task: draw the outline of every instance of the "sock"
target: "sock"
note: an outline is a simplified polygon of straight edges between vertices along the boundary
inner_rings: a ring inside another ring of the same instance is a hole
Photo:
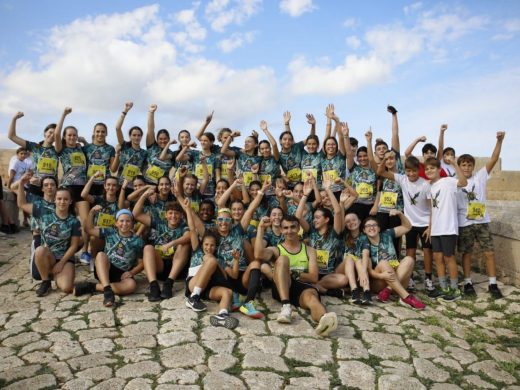
[[[472,279],[470,278],[465,278],[464,280],[464,284],[472,284]]]
[[[201,287],[195,286],[193,291],[191,295],[191,297],[194,297],[195,295],[199,295],[199,297],[202,291]]]
[[[174,279],[171,279],[169,276],[166,281],[164,282],[173,286],[174,282]]]
[[[289,304],[290,304],[290,301],[288,300],[281,300],[282,305]]]
[[[447,288],[446,277],[438,277],[438,281],[441,288],[441,289],[445,289]]]
[[[110,285],[108,285],[104,287],[103,290],[104,291],[112,291],[112,289]]]
[[[425,278],[429,280],[432,280],[432,273],[425,273]]]
[[[496,277],[489,277],[489,282],[490,286],[492,284],[497,284],[497,282]]]
[[[450,287],[453,289],[458,289],[458,278],[450,278]]]
[[[218,313],[218,315],[223,315],[223,314],[227,315],[229,314],[227,309],[221,309]]]
[[[252,269],[250,272],[249,282],[247,295],[245,301],[246,302],[250,302],[250,301],[255,299],[258,289],[260,285],[260,280],[261,274],[260,269]]]
[[[150,281],[150,286],[154,285],[154,286],[158,287],[159,285],[158,286],[158,282],[159,281],[155,280],[151,282]]]

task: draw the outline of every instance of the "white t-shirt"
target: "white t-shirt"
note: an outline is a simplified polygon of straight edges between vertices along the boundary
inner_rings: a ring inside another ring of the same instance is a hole
[[[479,171],[467,179],[468,183],[466,187],[462,188],[457,195],[458,219],[459,226],[463,227],[475,224],[481,224],[490,222],[489,214],[486,208],[486,197],[487,181],[489,177],[486,167],[482,167]]]
[[[401,186],[404,203],[404,213],[414,227],[424,227],[429,225],[430,219],[430,207],[427,195],[429,194],[430,185],[428,181],[420,177],[415,182],[411,182],[406,175],[394,173],[395,181]]]
[[[10,159],[9,168],[9,174],[13,169],[15,172],[14,182],[18,181],[23,175],[23,174],[29,170],[33,169],[33,162],[31,158],[26,158],[25,160],[21,161],[18,159],[16,155]]]
[[[453,165],[447,164],[442,160],[441,161],[441,168],[444,169],[444,170],[449,177],[457,177],[455,167],[454,169]]]
[[[449,235],[458,235],[458,229],[457,206],[458,179],[450,177],[441,178],[434,183],[430,183],[430,190],[428,194],[428,199],[431,199],[432,205],[432,213],[431,236]]]

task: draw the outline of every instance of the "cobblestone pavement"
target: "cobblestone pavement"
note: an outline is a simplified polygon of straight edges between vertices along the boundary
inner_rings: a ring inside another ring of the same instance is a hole
[[[504,300],[492,301],[486,292],[486,278],[476,274],[478,298],[449,304],[432,302],[419,293],[429,307],[422,312],[406,309],[395,302],[360,308],[335,298],[324,298],[328,310],[338,313],[340,326],[331,339],[320,339],[314,335],[312,322],[305,312],[297,312],[292,325],[282,325],[274,321],[281,306],[265,291],[259,304],[266,316],[264,320],[251,320],[239,314],[240,326],[233,331],[209,326],[209,315],[216,312],[216,305],[209,303],[208,312],[197,314],[184,306],[181,283],[177,283],[174,299],[150,304],[144,294],[146,283],[140,278],[138,294],[123,299],[115,310],[103,308],[100,295],[77,298],[54,291],[44,299],[35,297],[35,286],[28,273],[29,232],[25,231],[15,236],[0,237],[0,387],[8,389],[111,389],[218,389],[320,389],[337,388],[382,389],[476,389],[520,389],[520,289],[503,285]],[[77,266],[77,279],[87,279],[88,266]]]

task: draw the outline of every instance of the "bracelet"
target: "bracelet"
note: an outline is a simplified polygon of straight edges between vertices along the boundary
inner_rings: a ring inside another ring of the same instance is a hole
[[[122,111],[121,113],[126,116],[127,112]]]

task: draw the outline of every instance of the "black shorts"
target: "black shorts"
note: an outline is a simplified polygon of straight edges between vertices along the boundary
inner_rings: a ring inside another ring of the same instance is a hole
[[[316,288],[313,285],[298,281],[291,278],[291,284],[289,290],[289,300],[292,305],[296,307],[300,307],[299,299],[301,295],[304,291],[308,289],[312,289],[318,292]],[[281,300],[276,284],[273,283],[272,288],[272,298],[280,302]],[[317,294],[319,300],[319,294]]]
[[[31,194],[35,195],[39,197],[43,197],[44,196],[41,187],[33,184],[28,184],[26,188],[27,191]]]
[[[431,242],[427,241],[423,234],[427,230],[427,226],[423,227],[419,227],[413,226],[409,232],[405,234],[406,240],[406,249],[417,249],[417,243],[420,239],[422,249],[431,249]]]
[[[111,264],[110,263],[109,274],[109,282],[112,283],[116,283],[121,281],[121,277],[126,271],[122,270]],[[98,276],[96,267],[94,266],[94,276],[99,282],[100,280]]]
[[[229,277],[227,279],[229,286],[233,291],[238,293],[242,295],[246,295],[248,291],[247,287],[244,287],[242,281],[243,276],[245,272],[246,271],[239,271],[239,274],[237,279],[236,279]]]
[[[65,186],[71,191],[72,197],[72,199],[74,203],[78,202],[85,201],[81,196],[81,193],[84,187],[84,185],[72,185],[68,186]]]
[[[222,270],[218,267],[212,275],[207,285],[204,289],[200,297],[204,299],[209,299],[209,293],[213,287],[225,287],[231,289],[229,282]],[[192,277],[188,277],[186,280],[185,296],[188,297],[190,296],[192,292],[189,288],[189,283]]]
[[[31,270],[31,275],[34,280],[42,280],[41,276],[37,268],[36,263],[33,256],[31,256],[31,260],[30,264]],[[67,263],[71,263],[74,265],[75,265],[75,261],[73,257],[72,259],[67,260]],[[52,280],[53,277],[52,272],[50,274]],[[59,260],[61,259],[56,259],[56,264]]]
[[[456,235],[443,235],[439,236],[431,236],[432,246],[432,250],[435,254],[441,252],[445,256],[452,256],[455,254],[455,250],[458,236]]]
[[[173,262],[171,257],[167,258],[163,258],[163,269],[160,273],[159,271],[156,276],[158,280],[165,281],[168,277],[171,271]]]
[[[91,187],[89,194],[93,196],[102,196],[104,193],[104,185],[102,184],[93,184]]]

